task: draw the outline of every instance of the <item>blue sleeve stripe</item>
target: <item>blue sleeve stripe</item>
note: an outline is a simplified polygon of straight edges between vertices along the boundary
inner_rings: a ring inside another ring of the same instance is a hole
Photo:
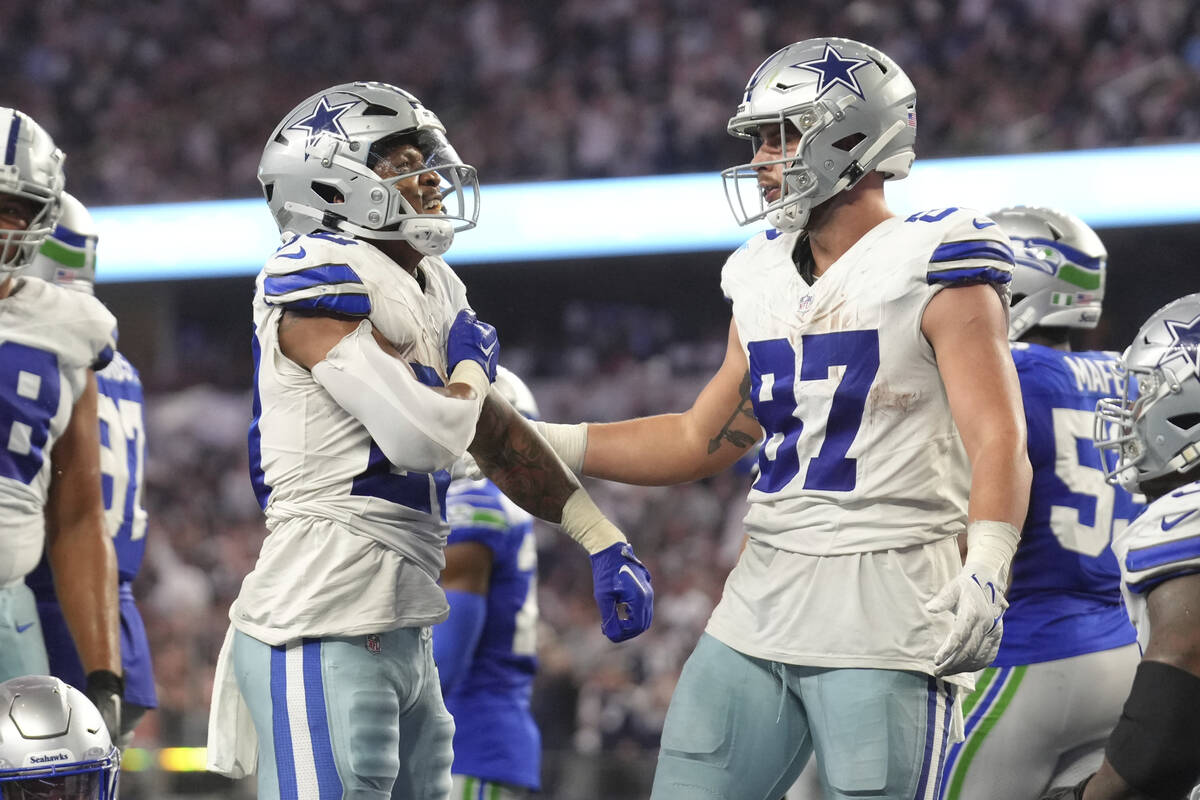
[[[1003,243],[988,239],[951,242],[939,245],[934,251],[930,259],[930,263],[937,263],[960,260],[979,259],[986,259],[1000,261],[1010,264],[1014,264],[1014,257],[1011,247]]]
[[[327,264],[281,275],[268,275],[264,283],[264,292],[269,296],[278,296],[320,285],[331,285],[352,283],[361,286],[363,282],[352,268],[345,264]]]
[[[937,283],[958,284],[991,283],[1004,284],[1011,282],[1011,273],[1007,271],[990,267],[977,267],[932,271],[927,273],[927,282],[931,284]]]
[[[1126,556],[1126,566],[1129,572],[1137,572],[1158,567],[1167,564],[1184,561],[1200,557],[1200,535],[1189,537],[1149,546],[1129,551]]]
[[[324,311],[352,317],[365,317],[369,315],[372,308],[370,298],[364,294],[326,294],[278,303],[290,309],[299,309],[313,311]]]
[[[1185,576],[1200,573],[1200,567],[1193,567],[1187,569],[1157,574],[1138,582],[1126,584],[1128,589],[1135,594],[1144,594],[1166,581]]]

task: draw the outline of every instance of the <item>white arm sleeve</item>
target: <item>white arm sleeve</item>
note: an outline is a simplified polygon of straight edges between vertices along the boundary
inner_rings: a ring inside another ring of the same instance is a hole
[[[478,393],[476,401],[443,396],[421,384],[407,364],[385,352],[374,338],[369,321],[364,320],[355,331],[344,337],[311,371],[314,378],[342,407],[362,423],[389,461],[400,468],[421,472],[448,469],[466,450],[473,438],[482,403],[482,394]]]

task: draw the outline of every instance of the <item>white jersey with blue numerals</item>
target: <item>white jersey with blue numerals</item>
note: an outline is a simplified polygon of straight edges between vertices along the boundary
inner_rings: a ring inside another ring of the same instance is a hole
[[[1150,630],[1146,598],[1151,589],[1172,578],[1200,572],[1200,480],[1181,487],[1157,499],[1125,529],[1115,534],[1113,548],[1122,571],[1122,591],[1130,617],[1138,631],[1138,641],[1144,651],[1149,640]]]
[[[537,549],[531,516],[508,499],[490,480],[462,480],[452,483],[447,498],[447,516],[451,529],[448,543],[477,542],[493,552],[484,625],[470,665],[444,699],[455,721],[453,773],[535,790],[540,788],[540,735],[531,710],[532,685],[536,670],[537,584]]]
[[[775,548],[808,555],[831,555],[901,548],[950,537],[964,529],[971,468],[951,414],[932,348],[920,331],[925,306],[943,287],[979,283],[993,283],[1006,301],[1012,261],[1008,241],[991,221],[966,209],[946,209],[902,219],[890,218],[869,231],[810,285],[799,274],[791,257],[798,235],[769,231],[756,236],[728,259],[721,278],[750,367],[751,398],[765,437],[759,458],[760,475],[750,491],[746,533]]]
[[[1136,640],[1120,596],[1120,570],[1110,547],[1114,531],[1121,531],[1142,510],[1129,493],[1106,482],[1100,453],[1092,443],[1094,409],[1099,398],[1119,393],[1118,355],[1104,352],[1065,352],[1035,344],[1013,343],[1012,352],[1021,386],[1033,475],[1031,496],[1019,546],[1013,560],[1002,644],[993,666],[1006,667],[1056,660],[1124,646]]]
[[[446,377],[446,340],[452,320],[468,304],[462,283],[441,258],[425,257],[419,267],[424,284],[366,241],[319,233],[289,238],[259,273],[254,304],[255,398],[249,441],[251,478],[271,532],[230,614],[236,627],[272,645],[297,636],[347,635],[429,624],[442,620],[449,609],[436,581],[444,565],[444,502],[450,474],[414,472],[389,462],[365,428],[301,367],[281,354],[277,328],[284,309],[370,320],[427,385],[442,385]]]
[[[103,368],[112,358],[116,342],[116,320],[96,298],[58,287],[31,276],[16,279],[12,293],[0,301],[0,520],[5,530],[0,565],[0,586],[24,577],[37,563],[42,553],[45,529],[43,512],[51,480],[51,451],[69,423],[74,404],[86,387],[88,368]]]

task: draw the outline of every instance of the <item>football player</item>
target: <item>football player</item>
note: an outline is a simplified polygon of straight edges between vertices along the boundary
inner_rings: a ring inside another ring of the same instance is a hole
[[[249,441],[252,483],[266,514],[269,535],[230,612],[232,627],[222,650],[210,722],[209,764],[215,770],[238,776],[257,767],[259,798],[390,797],[421,800],[449,796],[453,723],[444,705],[432,658],[430,627],[446,618],[449,606],[437,581],[444,566],[447,471],[469,448],[485,474],[529,512],[560,524],[590,552],[603,632],[615,642],[635,636],[651,623],[652,594],[648,575],[619,529],[607,520],[527,421],[490,389],[499,350],[494,328],[475,319],[462,283],[442,258],[456,233],[475,225],[478,187],[474,169],[460,161],[436,116],[409,93],[384,83],[342,84],[312,96],[290,111],[269,137],[258,173],[284,242],[258,276],[254,308],[255,393]]]
[[[1113,546],[1122,574],[1122,591],[1144,652],[1121,716],[1107,742],[1104,761],[1097,772],[1074,787],[1055,790],[1045,797],[1093,800],[1134,800],[1145,797],[1167,800],[1183,799],[1200,780],[1200,635],[1197,617],[1200,612],[1200,294],[1191,294],[1164,306],[1148,319],[1121,358],[1121,383],[1116,397],[1103,399],[1097,406],[1094,433],[1096,446],[1113,456],[1107,479],[1146,496],[1150,507],[1127,527],[1116,532]]]
[[[120,747],[127,747],[136,726],[148,710],[157,707],[152,663],[144,625],[131,588],[144,556],[147,517],[142,500],[146,450],[142,385],[138,372],[118,350],[108,365],[96,373],[98,412],[100,423],[100,465],[106,528],[113,540],[117,561],[122,664],[124,684]],[[94,290],[98,233],[88,210],[66,191],[62,195],[62,214],[52,234],[46,239],[25,273],[92,296]],[[35,596],[49,659],[49,673],[80,689],[86,685],[84,670],[63,614],[46,558],[25,579]]]
[[[37,278],[19,276],[52,231],[61,212],[64,155],[36,122],[16,109],[0,108],[0,349],[0,515],[5,531],[0,571],[0,679],[48,672],[47,656],[34,597],[24,580],[45,551],[68,625],[81,657],[86,695],[98,706],[114,739],[118,736],[122,688],[115,556],[112,543],[104,528],[95,373],[112,359],[116,340],[115,320],[99,301],[85,294],[67,291]]]
[[[589,475],[632,483],[665,484],[691,480],[726,468],[763,439],[745,524],[749,540],[676,687],[665,722],[652,798],[780,798],[814,752],[826,798],[935,798],[947,745],[961,730],[959,695],[998,652],[1009,567],[1026,511],[1030,477],[1019,388],[1007,342],[1008,284],[1014,259],[1006,235],[985,215],[953,206],[896,218],[885,203],[884,182],[905,177],[915,156],[915,89],[899,65],[875,48],[845,39],[819,38],[784,47],[755,70],[727,129],[754,145],[753,161],[723,172],[730,205],[741,224],[767,219],[774,227],[749,239],[724,265],[721,284],[733,312],[725,361],[688,411],[614,423],[544,428],[565,461]],[[964,566],[955,540],[964,527],[971,546]]]
[[[1033,476],[1030,504],[1013,564],[1003,640],[993,665],[985,669],[973,694],[967,699],[966,740],[950,748],[945,779],[947,800],[1035,797],[1051,786],[1073,783],[1096,769],[1141,655],[1120,595],[1120,571],[1110,547],[1113,531],[1123,529],[1142,509],[1125,489],[1108,485],[1098,451],[1091,444],[1093,411],[1099,399],[1112,393],[1119,381],[1117,353],[1072,351],[1068,335],[1074,330],[1094,328],[1100,319],[1108,255],[1099,237],[1078,217],[1053,209],[1016,206],[989,215],[1008,236],[1015,255],[1009,334],[1023,398]]]
[[[450,528],[441,583],[451,609],[449,617],[434,628],[433,646],[446,706],[455,720],[452,797],[483,797],[496,800],[521,800],[540,790],[541,741],[530,707],[533,678],[536,670],[537,582],[537,550],[531,516],[513,503],[490,480],[464,477],[452,481],[447,496],[447,518]],[[531,391],[515,374],[500,365],[493,386],[525,418],[538,419],[538,409]]]

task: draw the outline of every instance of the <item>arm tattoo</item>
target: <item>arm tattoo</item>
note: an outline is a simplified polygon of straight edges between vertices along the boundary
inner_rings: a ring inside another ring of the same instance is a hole
[[[563,505],[580,484],[531,425],[506,403],[489,394],[484,403],[470,451],[485,474],[511,499],[531,514],[553,523],[560,522]]]
[[[735,447],[746,449],[754,444],[756,438],[742,431],[736,430],[732,427],[741,415],[753,420],[755,419],[750,398],[750,390],[751,382],[749,369],[742,378],[739,390],[740,394],[740,402],[716,436],[709,441],[707,450],[710,455],[716,452],[723,444],[723,440],[732,443]]]

